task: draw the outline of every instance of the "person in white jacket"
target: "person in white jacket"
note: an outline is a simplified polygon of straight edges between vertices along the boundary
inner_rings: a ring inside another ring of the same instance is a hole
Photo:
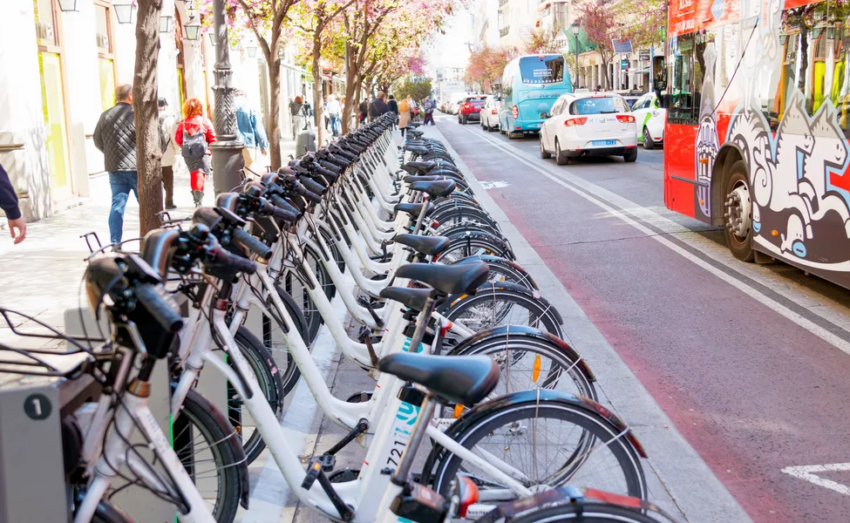
[[[175,209],[176,207],[173,201],[173,168],[175,161],[177,147],[174,141],[175,130],[178,122],[174,115],[169,112],[167,100],[163,97],[159,97],[158,102],[159,115],[160,137],[162,156],[161,160],[162,172],[162,181],[165,193],[165,210]]]
[[[326,109],[329,120],[329,125],[333,136],[336,137],[340,135],[341,131],[341,121],[342,107],[335,94],[329,94]]]

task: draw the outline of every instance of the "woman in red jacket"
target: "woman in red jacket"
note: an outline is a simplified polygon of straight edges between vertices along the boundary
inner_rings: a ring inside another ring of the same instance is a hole
[[[182,155],[190,172],[191,188],[196,208],[201,206],[204,193],[204,179],[211,171],[209,145],[216,141],[215,132],[211,121],[203,116],[203,108],[201,102],[195,98],[190,98],[184,103],[183,108],[184,119],[178,125],[175,132],[175,141],[181,148]]]

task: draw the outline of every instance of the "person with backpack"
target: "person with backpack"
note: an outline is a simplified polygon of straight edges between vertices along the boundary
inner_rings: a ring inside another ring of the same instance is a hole
[[[410,97],[401,100],[398,106],[399,114],[399,118],[398,125],[401,132],[401,136],[403,137],[407,128],[410,124],[412,118],[411,111]]]
[[[168,110],[168,105],[167,100],[163,97],[158,97],[158,103],[159,115],[160,143],[162,155],[161,160],[161,164],[162,182],[165,194],[165,210],[177,209],[173,199],[173,168],[176,155],[176,146],[174,142],[174,134],[176,127],[176,118]]]
[[[205,176],[209,175],[211,171],[209,145],[216,141],[215,131],[209,119],[204,117],[202,103],[196,98],[190,98],[184,104],[183,108],[184,120],[178,124],[174,138],[177,145],[181,147],[182,155],[190,172],[190,181],[195,207],[200,207],[203,201]]]

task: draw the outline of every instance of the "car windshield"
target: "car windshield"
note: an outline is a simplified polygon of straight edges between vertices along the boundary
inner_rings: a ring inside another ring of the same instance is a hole
[[[466,100],[466,103],[468,103],[473,106],[478,107],[483,106],[486,100],[485,98],[470,98]]]
[[[576,100],[570,107],[570,114],[575,115],[608,114],[630,112],[629,108],[622,98],[618,97],[592,97],[590,98],[584,98]]]
[[[550,56],[543,55],[532,57],[525,57],[520,59],[519,66],[523,84],[551,84],[563,82],[564,76],[565,62],[563,56]]]

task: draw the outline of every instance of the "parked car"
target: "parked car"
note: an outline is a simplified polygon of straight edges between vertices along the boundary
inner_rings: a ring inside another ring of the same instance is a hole
[[[548,158],[554,153],[557,165],[566,165],[571,159],[586,155],[601,156],[623,156],[626,162],[634,162],[637,158],[637,136],[634,117],[623,97],[615,93],[573,93],[563,95],[556,101],[541,128],[540,139],[540,153],[542,158]]]
[[[642,142],[645,149],[651,150],[657,145],[663,143],[664,137],[664,127],[666,116],[666,109],[661,108],[655,91],[644,95],[638,99],[632,108],[636,121],[636,126],[638,142]]]
[[[491,95],[486,97],[485,103],[480,116],[481,125],[484,130],[492,132],[499,130],[499,113],[502,103],[501,99]]]
[[[638,100],[642,98],[641,96],[631,95],[623,95],[624,100],[626,101],[630,108],[634,108],[633,107]]]
[[[480,119],[480,113],[486,101],[486,96],[482,95],[475,95],[465,97],[459,106],[458,111],[458,124],[466,124],[470,121],[476,121]]]

